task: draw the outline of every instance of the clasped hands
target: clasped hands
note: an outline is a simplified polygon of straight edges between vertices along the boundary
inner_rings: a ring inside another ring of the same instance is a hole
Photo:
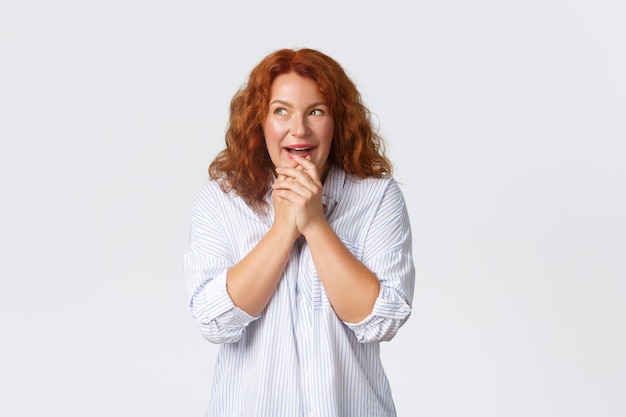
[[[296,238],[301,234],[306,236],[307,232],[321,222],[327,222],[323,212],[322,197],[323,186],[316,165],[308,159],[294,155],[293,160],[297,163],[297,167],[275,167],[277,178],[273,185],[272,198],[275,214],[274,225],[289,228]]]

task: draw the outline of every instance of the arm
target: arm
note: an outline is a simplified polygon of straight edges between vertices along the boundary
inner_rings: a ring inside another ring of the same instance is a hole
[[[294,180],[275,184],[275,189],[280,189],[279,195],[290,199],[297,213],[298,228],[307,240],[316,269],[331,304],[336,313],[354,332],[360,342],[372,342],[391,339],[410,315],[414,286],[414,270],[410,226],[403,197],[396,183],[389,182],[368,232],[361,261],[353,256],[327,223],[321,208],[321,183],[317,182],[314,166],[301,158],[294,158],[305,168],[302,173],[292,169],[278,170]]]
[[[300,165],[296,168],[277,168],[277,172],[283,175],[274,185],[274,194],[290,202],[295,213],[296,225],[308,243],[316,269],[331,304],[338,317],[345,322],[359,322],[370,314],[380,290],[378,278],[348,250],[329,225],[323,212],[322,203],[322,193],[323,187],[316,166],[307,159],[294,156],[294,160]]]
[[[289,249],[277,250],[281,245],[290,246],[298,235],[293,232],[296,226],[288,227],[289,219],[284,216],[285,210],[275,206],[275,222],[271,229],[259,242],[250,253],[238,262],[231,252],[233,236],[228,234],[221,225],[228,220],[233,208],[226,204],[215,203],[223,198],[222,191],[217,188],[206,187],[197,196],[193,210],[188,249],[184,258],[184,270],[188,291],[190,312],[198,324],[202,335],[208,340],[214,343],[230,343],[238,341],[249,323],[253,321],[268,302],[285,265]]]
[[[411,314],[415,280],[415,271],[412,252],[412,240],[410,224],[408,214],[403,196],[397,184],[391,180],[388,185],[368,231],[363,252],[361,256],[362,261],[377,277],[380,283],[380,293],[377,298],[372,312],[367,318],[357,323],[346,323],[353,331],[360,342],[374,342],[391,340],[400,328],[408,319]]]
[[[274,292],[287,263],[292,246],[299,235],[293,217],[292,212],[285,201],[275,201],[277,197],[273,196],[275,215],[274,223],[269,231],[249,253],[238,263],[228,270],[227,283],[228,292],[236,306],[250,314],[256,316],[260,314],[270,300]]]
[[[327,222],[320,222],[307,229],[305,237],[309,246],[314,264],[327,296],[336,314],[343,322],[358,323],[371,314],[380,289],[380,284],[376,276],[351,253],[341,241]]]

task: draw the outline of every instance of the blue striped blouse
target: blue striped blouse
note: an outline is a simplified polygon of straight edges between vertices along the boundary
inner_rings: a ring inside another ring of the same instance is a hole
[[[207,416],[328,417],[390,417],[396,414],[388,380],[380,361],[379,342],[390,340],[410,316],[415,277],[409,219],[402,193],[393,178],[357,179],[337,167],[332,167],[327,176],[323,192],[328,203],[326,213],[330,225],[349,250],[379,278],[380,292],[371,314],[359,323],[345,323],[334,313],[316,272],[307,243],[302,237],[295,243],[282,277],[270,302],[257,318],[235,307],[226,289],[226,271],[245,256],[271,227],[273,216],[271,208],[267,216],[259,216],[234,192],[224,193],[216,182],[211,181],[201,189],[196,198],[192,214],[189,244],[184,263],[190,310],[203,336],[211,342],[220,344]]]

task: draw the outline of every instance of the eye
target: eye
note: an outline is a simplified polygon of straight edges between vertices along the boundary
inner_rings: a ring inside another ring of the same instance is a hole
[[[287,110],[285,108],[281,108],[279,107],[274,109],[273,113],[277,115],[283,115],[287,114]]]
[[[325,114],[324,110],[320,109],[314,109],[309,113],[312,115],[320,116]]]

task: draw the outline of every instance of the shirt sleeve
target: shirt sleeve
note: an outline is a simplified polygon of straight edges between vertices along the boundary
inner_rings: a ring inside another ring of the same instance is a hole
[[[198,195],[193,208],[188,248],[184,256],[184,272],[187,286],[188,306],[192,316],[198,325],[201,333],[206,339],[213,343],[233,343],[240,339],[249,323],[256,319],[234,305],[232,300],[227,291],[226,282],[227,270],[234,263],[228,250],[227,234],[219,227],[220,221],[224,220],[215,206],[215,199],[211,197],[209,189],[205,187]]]
[[[384,195],[368,233],[366,240],[362,261],[378,278],[380,282],[380,291],[370,315],[358,323],[345,323],[355,334],[360,343],[387,341],[392,339],[400,328],[408,319],[412,311],[412,302],[414,290],[415,274],[412,251],[412,236],[408,214],[403,196],[397,184],[392,180]]]

